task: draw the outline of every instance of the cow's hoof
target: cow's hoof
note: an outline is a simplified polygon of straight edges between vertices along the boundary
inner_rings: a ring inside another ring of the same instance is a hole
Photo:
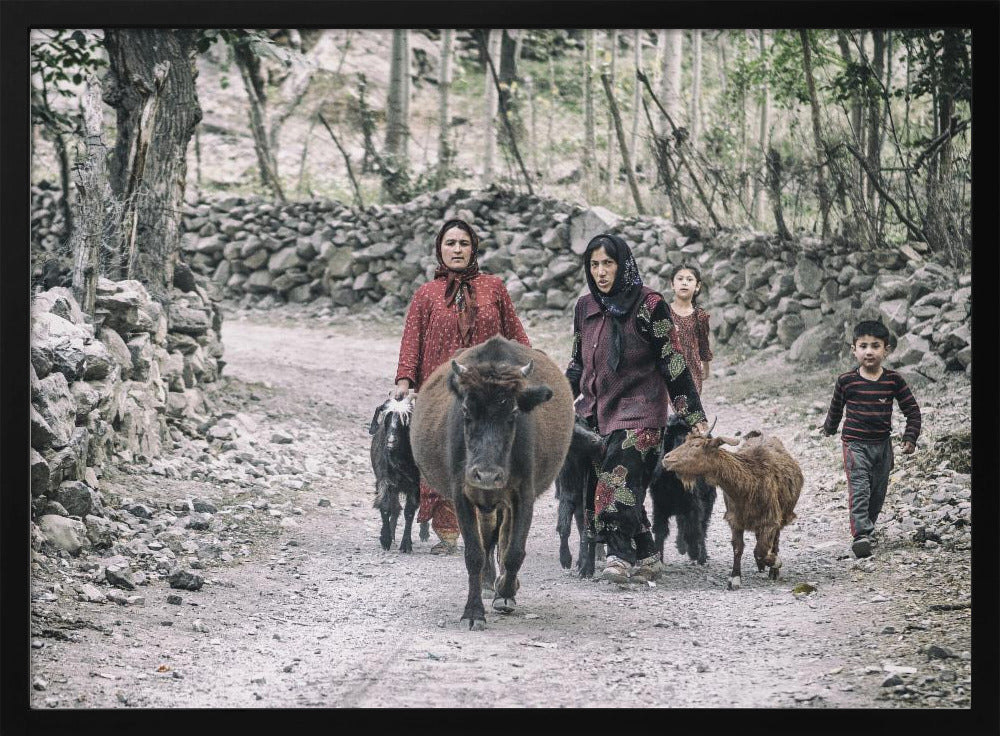
[[[475,619],[469,619],[469,631],[484,631],[486,628],[486,624],[485,619],[479,618]]]
[[[492,604],[492,608],[499,613],[510,614],[516,609],[516,603],[514,598],[504,598],[498,597],[493,600]]]
[[[560,564],[563,569],[569,569],[572,565],[572,558],[570,554],[565,556],[560,555]]]
[[[730,590],[739,590],[741,586],[741,576],[732,576],[729,580],[726,587]]]
[[[399,550],[402,553],[412,553],[412,541],[408,539],[405,539],[400,543]]]
[[[780,572],[780,567],[770,567],[768,575],[769,579],[773,581],[778,580]]]
[[[421,522],[419,528],[419,539],[422,541],[428,541],[430,537],[429,534],[429,522]]]

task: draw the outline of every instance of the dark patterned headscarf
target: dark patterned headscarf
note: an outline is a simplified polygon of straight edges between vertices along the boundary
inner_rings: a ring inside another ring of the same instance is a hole
[[[435,254],[439,265],[435,272],[435,279],[442,278],[446,280],[445,297],[446,305],[456,304],[458,316],[459,330],[463,346],[469,346],[473,336],[478,307],[473,279],[479,274],[478,259],[479,237],[468,223],[460,219],[450,219],[444,223],[437,236],[435,246]],[[445,234],[448,230],[458,227],[468,234],[472,243],[472,251],[469,263],[464,270],[457,271],[446,266],[442,258],[441,249]]]
[[[642,281],[631,250],[624,240],[614,234],[601,234],[590,240],[583,255],[586,279],[591,294],[605,312],[615,318],[612,322],[612,344],[609,356],[609,364],[612,370],[617,372],[622,354],[622,340],[620,322],[633,308],[641,293]],[[603,247],[605,251],[618,265],[614,282],[610,291],[605,294],[597,287],[590,269],[590,262],[593,252]]]

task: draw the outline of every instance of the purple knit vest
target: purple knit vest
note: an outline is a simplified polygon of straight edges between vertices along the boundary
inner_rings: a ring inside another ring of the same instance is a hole
[[[576,413],[582,417],[596,416],[599,434],[606,435],[619,429],[660,428],[666,426],[669,409],[666,381],[657,367],[658,356],[654,354],[651,344],[638,333],[635,316],[651,294],[656,292],[648,287],[642,287],[642,294],[627,316],[621,320],[622,354],[618,372],[612,371],[608,364],[611,342],[611,322],[614,318],[604,313],[592,295],[586,294],[580,298],[576,308],[581,314],[581,348],[583,371],[580,383],[581,397],[576,405]]]

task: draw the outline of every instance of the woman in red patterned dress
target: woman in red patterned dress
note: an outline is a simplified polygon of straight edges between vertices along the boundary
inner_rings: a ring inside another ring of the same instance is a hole
[[[435,250],[438,266],[433,280],[421,286],[415,293],[408,310],[401,341],[396,379],[395,399],[401,399],[412,389],[418,392],[426,379],[439,365],[450,359],[456,350],[476,345],[498,334],[530,347],[530,343],[503,282],[499,277],[481,273],[478,264],[479,239],[472,227],[461,219],[451,219],[444,223],[436,238]],[[430,551],[436,554],[456,552],[459,528],[453,504],[420,480],[420,505],[417,521],[421,523],[428,521],[440,540]]]

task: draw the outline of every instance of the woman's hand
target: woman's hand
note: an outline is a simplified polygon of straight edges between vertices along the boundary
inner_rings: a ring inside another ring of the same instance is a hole
[[[396,383],[396,387],[393,393],[393,398],[398,401],[403,399],[407,394],[410,387],[410,383],[408,379],[403,378]]]

